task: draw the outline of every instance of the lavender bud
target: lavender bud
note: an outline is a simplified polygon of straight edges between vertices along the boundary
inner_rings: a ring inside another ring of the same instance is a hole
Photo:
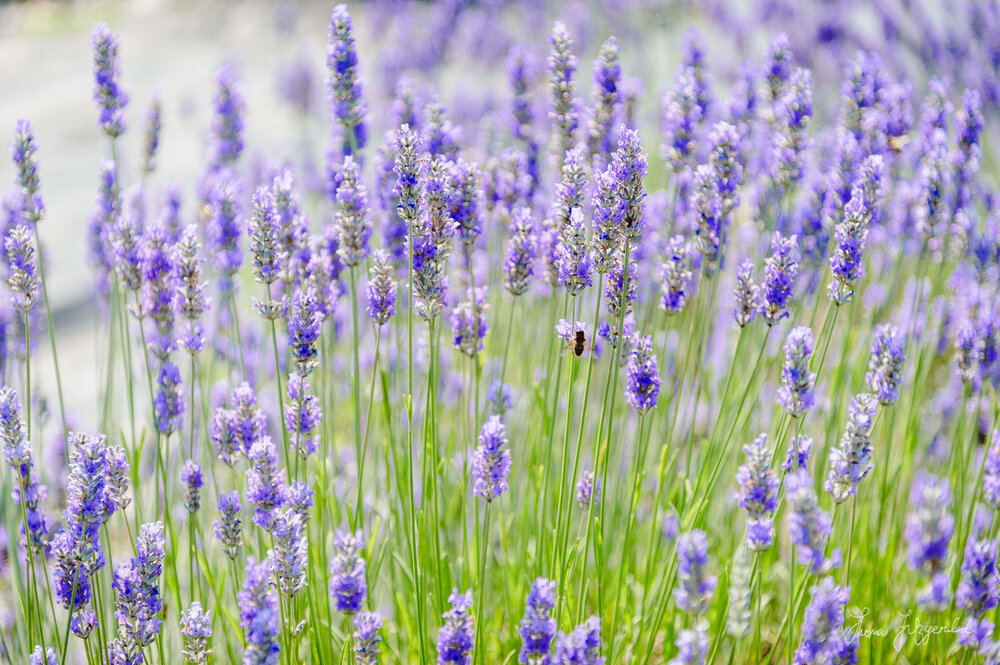
[[[674,590],[674,596],[679,608],[697,617],[706,614],[716,585],[716,578],[707,573],[708,564],[707,541],[705,533],[699,529],[679,535],[677,543],[678,568],[677,577],[677,586]]]
[[[144,116],[143,147],[141,171],[146,175],[150,174],[156,169],[159,144],[162,125],[162,105],[158,94],[155,94]]]
[[[871,432],[874,418],[877,412],[878,402],[874,395],[867,393],[862,393],[853,397],[848,409],[848,424],[838,446],[832,449],[830,455],[830,470],[824,487],[838,504],[856,494],[858,485],[873,468],[871,460],[872,449],[871,442]]]
[[[668,240],[666,251],[666,260],[661,265],[660,271],[661,281],[660,289],[661,295],[659,308],[669,316],[679,314],[685,309],[688,287],[692,274],[689,268],[689,247],[682,235],[675,235]]]
[[[619,49],[616,39],[612,36],[603,43],[594,62],[594,86],[593,90],[594,106],[590,119],[587,140],[588,155],[595,168],[600,168],[610,159],[613,143],[613,128],[619,112],[619,86],[622,74],[619,58]]]
[[[745,327],[755,319],[760,303],[760,289],[754,281],[753,276],[754,265],[749,259],[745,259],[737,268],[735,295],[736,304],[733,313],[734,319],[741,328]]]
[[[185,498],[185,506],[189,513],[196,513],[200,506],[200,495],[203,484],[203,478],[201,466],[192,459],[187,459],[182,469],[181,480],[186,487]]]
[[[259,186],[254,193],[249,227],[248,231],[252,261],[252,274],[255,280],[269,286],[279,278],[280,264],[283,258],[279,245],[279,228],[272,194],[266,186]]]
[[[827,558],[825,551],[832,531],[832,520],[828,514],[822,511],[808,470],[801,468],[789,473],[786,478],[786,496],[789,503],[788,527],[796,552],[799,563],[807,565],[809,572],[814,575],[823,575],[839,565],[839,552],[835,552],[831,558]]]
[[[251,466],[247,472],[247,499],[253,509],[253,523],[268,533],[272,530],[276,511],[283,502],[283,484],[277,462],[277,453],[270,437],[265,435],[251,446],[248,456]]]
[[[181,633],[184,638],[185,647],[182,653],[191,665],[202,665],[208,662],[211,652],[212,622],[210,612],[203,610],[199,602],[193,601],[188,611],[181,611]]]
[[[663,136],[660,152],[661,156],[671,167],[675,173],[682,171],[695,151],[695,135],[703,116],[697,98],[695,72],[692,68],[680,66],[675,73],[673,86],[664,98],[661,124]]]
[[[370,612],[366,611],[358,614],[354,619],[354,651],[358,665],[377,665],[381,638],[378,632],[382,626],[383,620],[381,615],[378,611]]]
[[[507,480],[511,465],[511,453],[507,446],[506,429],[499,416],[491,416],[483,425],[478,438],[478,446],[473,456],[472,467],[474,482],[473,493],[490,502],[502,496],[507,491]]]
[[[250,556],[247,561],[246,574],[242,590],[239,592],[240,622],[247,636],[243,659],[243,665],[272,665],[278,661],[280,653],[279,635],[279,602],[277,594],[272,590],[272,571],[268,561],[258,563]]]
[[[557,585],[554,581],[539,577],[533,583],[525,602],[525,613],[520,623],[521,649],[518,661],[523,665],[535,664],[548,665],[551,661],[551,647],[557,631],[557,622],[553,614],[556,603],[555,593]]]
[[[345,158],[338,177],[339,185],[336,191],[337,212],[335,218],[338,240],[338,254],[343,264],[348,267],[355,267],[368,256],[370,238],[372,229],[369,214],[366,189],[362,183],[359,167],[349,154]]]
[[[578,116],[574,77],[577,66],[577,58],[571,51],[573,43],[564,24],[556,21],[548,37],[550,49],[547,61],[547,70],[549,74],[549,91],[551,98],[551,110],[549,114],[556,131],[556,156],[561,157],[575,145],[575,133],[578,126]]]
[[[771,255],[765,260],[764,279],[761,289],[760,315],[768,326],[773,326],[783,319],[788,317],[793,285],[798,272],[797,253],[797,239],[795,235],[786,237],[776,231],[771,241]]]
[[[269,553],[270,562],[277,576],[281,592],[290,597],[299,593],[306,585],[308,546],[304,525],[300,515],[291,508],[277,512],[272,532],[274,547]]]
[[[449,597],[450,609],[443,614],[444,623],[439,629],[437,645],[438,659],[438,665],[469,665],[474,636],[473,618],[470,613],[472,606],[472,594],[470,590],[462,594],[454,589]]]
[[[364,551],[364,543],[361,531],[353,533],[337,530],[333,544],[337,551],[331,563],[331,577],[329,585],[329,592],[334,601],[337,610],[349,615],[356,614],[362,607],[367,594],[366,565],[365,559],[361,555]]]
[[[814,405],[814,386],[816,375],[810,371],[809,365],[813,351],[814,343],[812,331],[807,326],[797,326],[789,332],[784,345],[786,359],[782,372],[782,384],[778,392],[778,401],[789,413],[794,418],[803,417]]]
[[[661,383],[657,368],[657,362],[656,355],[652,353],[652,336],[638,336],[638,340],[634,343],[632,351],[629,357],[627,372],[627,380],[625,390],[627,403],[637,410],[640,415],[644,414],[656,406]]]
[[[367,287],[367,312],[375,324],[380,326],[386,324],[396,312],[395,304],[397,297],[397,283],[392,277],[393,272],[388,253],[384,250],[375,250],[373,254],[372,265],[369,271],[369,283]]]
[[[636,240],[642,233],[644,226],[644,215],[646,192],[642,181],[648,173],[647,156],[641,152],[641,146],[637,131],[622,127],[617,150],[614,155],[612,167],[618,182],[618,195],[622,202],[623,211],[622,224],[622,233],[626,239]]]
[[[871,350],[871,354],[865,379],[870,391],[876,395],[880,404],[891,405],[898,401],[900,392],[899,388],[902,382],[905,362],[905,340],[897,327],[891,324],[882,324],[875,327],[875,338]]]
[[[739,506],[747,513],[745,545],[752,551],[763,551],[770,548],[774,540],[774,532],[773,517],[778,507],[777,495],[780,483],[779,479],[771,467],[771,454],[766,444],[768,434],[762,433],[751,443],[743,447],[747,462],[739,467],[736,476],[738,487],[737,501]]]
[[[27,226],[19,225],[10,230],[4,241],[4,249],[9,259],[8,285],[11,293],[10,298],[11,306],[24,318],[34,307],[39,289],[38,271],[35,250],[31,233]]]
[[[128,96],[119,84],[119,76],[118,39],[106,24],[102,23],[95,28],[92,39],[94,78],[95,82],[93,97],[100,110],[99,124],[106,134],[113,139],[122,135],[125,131],[124,109],[128,102]]]
[[[245,105],[242,89],[237,79],[236,69],[230,65],[222,65],[217,74],[217,91],[213,100],[214,114],[211,127],[211,136],[209,162],[212,172],[234,165],[244,148],[244,123]]]
[[[594,266],[598,273],[603,275],[611,270],[621,249],[622,241],[622,226],[625,212],[623,199],[619,196],[619,185],[613,165],[606,170],[595,174],[596,181],[592,201],[594,212],[592,247]]]
[[[289,377],[287,383],[288,402],[285,407],[284,416],[285,426],[292,440],[290,445],[304,460],[317,451],[318,444],[318,431],[322,417],[322,413],[317,396],[309,394],[310,385],[305,377],[293,372]]]
[[[507,247],[507,254],[504,266],[504,286],[515,297],[523,294],[527,291],[533,272],[533,265],[538,253],[538,246],[533,217],[529,208],[521,207],[515,212],[510,224],[509,232],[510,236]]]
[[[453,346],[461,352],[471,358],[484,348],[483,342],[489,329],[487,324],[485,311],[489,306],[487,302],[488,293],[484,284],[467,290],[467,298],[456,305],[450,316],[450,323],[453,335]]]
[[[40,221],[45,211],[44,203],[39,192],[40,184],[38,162],[35,156],[37,148],[31,124],[25,118],[17,121],[14,137],[10,145],[10,152],[16,171],[15,184],[19,186],[23,197],[21,202],[25,221],[36,224]]]
[[[218,510],[220,514],[220,519],[213,522],[215,537],[223,546],[223,550],[229,559],[234,560],[239,557],[242,547],[242,523],[240,515],[240,497],[237,489],[229,492],[220,494],[218,502]]]
[[[802,640],[795,654],[795,663],[834,663],[836,654],[840,652],[843,645],[840,632],[844,622],[844,609],[849,599],[849,588],[837,586],[831,577],[825,577],[812,590],[812,597],[806,609],[802,624]]]

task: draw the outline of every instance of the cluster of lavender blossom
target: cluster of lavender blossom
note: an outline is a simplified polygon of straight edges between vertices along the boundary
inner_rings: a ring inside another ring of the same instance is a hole
[[[1000,116],[995,81],[957,91],[943,77],[910,82],[892,59],[864,49],[844,59],[839,95],[821,94],[787,34],[777,34],[757,60],[744,62],[726,94],[702,32],[686,30],[673,78],[653,70],[645,84],[665,87],[656,128],[643,125],[643,82],[625,74],[630,48],[611,35],[595,48],[590,102],[578,95],[580,47],[567,24],[556,20],[545,42],[504,47],[508,92],[482,123],[397,74],[403,60],[431,67],[442,54],[386,50],[377,63],[359,60],[353,16],[339,4],[332,11],[326,45],[329,141],[321,174],[304,148],[285,161],[249,164],[246,128],[250,105],[236,66],[218,70],[209,145],[188,207],[176,185],[154,190],[165,105],[155,96],[144,115],[139,166],[132,172],[121,155],[129,134],[118,36],[102,23],[93,32],[94,99],[106,148],[86,241],[103,326],[100,384],[92,431],[81,430],[65,407],[56,340],[45,278],[43,181],[33,126],[20,120],[10,146],[16,181],[2,203],[3,262],[10,307],[0,308],[0,439],[14,498],[3,510],[0,593],[12,599],[0,653],[12,662],[128,665],[169,660],[174,646],[188,663],[407,662],[470,665],[516,658],[525,665],[765,663],[845,664],[896,657],[901,646],[870,640],[850,616],[887,620],[908,611],[957,630],[905,646],[914,663],[936,650],[1000,664],[998,550],[1000,523],[1000,201],[985,121]],[[281,93],[305,119],[316,113],[314,73],[305,60],[287,70]],[[60,409],[50,409],[31,360],[50,353]],[[454,30],[462,2],[427,10]],[[392,99],[380,104],[375,64],[391,79]],[[980,23],[1000,26],[996,8]]]

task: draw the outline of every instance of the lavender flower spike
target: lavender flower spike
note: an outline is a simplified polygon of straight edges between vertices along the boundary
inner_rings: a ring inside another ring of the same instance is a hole
[[[560,634],[556,639],[554,656],[551,662],[555,665],[604,665],[604,659],[600,656],[601,646],[601,629],[600,618],[592,616],[583,623],[575,627],[570,634]]]
[[[839,552],[835,552],[829,559],[825,552],[832,530],[832,518],[821,510],[810,473],[804,467],[790,473],[786,478],[786,494],[789,505],[788,525],[792,542],[796,547],[798,562],[807,565],[809,572],[814,575],[823,575],[839,565]]]
[[[551,647],[557,631],[557,622],[553,614],[556,602],[555,593],[556,585],[554,581],[539,577],[534,581],[525,602],[525,613],[520,625],[519,632],[522,644],[518,661],[523,665],[551,665]]]
[[[470,590],[463,593],[453,590],[449,597],[450,609],[444,613],[444,623],[439,629],[437,645],[438,665],[470,665],[470,653],[473,646],[474,634],[473,619],[470,613],[472,606],[472,594]]]
[[[10,230],[4,241],[4,250],[9,259],[8,285],[10,289],[10,304],[23,318],[34,308],[39,290],[38,268],[32,235],[27,226],[20,225]]]
[[[1000,430],[994,429],[991,436],[991,442],[984,464],[983,487],[982,486],[983,498],[987,504],[995,509],[1000,508]]]
[[[364,551],[364,543],[361,531],[353,533],[337,530],[334,540],[335,553],[331,566],[331,577],[329,585],[329,591],[337,610],[349,615],[356,614],[361,608],[367,595],[366,562],[362,555]]]
[[[569,224],[561,232],[562,237],[558,253],[559,283],[563,285],[569,295],[575,296],[580,294],[584,288],[592,285],[592,272],[593,262],[590,254],[586,236],[582,210],[578,206],[571,209]]]
[[[369,271],[369,282],[367,288],[367,312],[377,326],[385,325],[396,312],[397,283],[392,276],[393,272],[389,255],[385,250],[374,250],[372,257],[372,265]]]
[[[560,160],[575,144],[575,133],[578,126],[577,101],[574,96],[576,84],[574,80],[577,64],[577,57],[570,52],[573,43],[564,24],[556,21],[548,37],[550,50],[547,61],[547,68],[549,75],[549,91],[553,105],[549,114],[556,129],[555,141],[556,155]]]
[[[875,338],[871,350],[871,354],[865,379],[869,388],[877,397],[881,405],[892,405],[899,399],[905,361],[905,340],[897,327],[891,324],[882,324],[875,327]]]
[[[244,148],[244,123],[245,105],[242,89],[237,79],[237,72],[234,66],[228,64],[221,66],[217,74],[217,91],[213,101],[214,113],[211,129],[211,141],[209,151],[209,163],[212,170],[217,171],[234,164],[242,153]]]
[[[272,573],[269,563],[265,561],[258,564],[251,556],[247,561],[246,574],[243,587],[239,594],[240,616],[241,624],[247,635],[246,647],[243,656],[243,665],[273,665],[279,661],[280,645],[278,640],[279,628],[279,602],[277,594],[272,588]]]
[[[200,506],[200,494],[203,483],[203,476],[201,466],[192,459],[188,459],[183,466],[181,476],[181,480],[185,487],[185,506],[188,512],[193,514],[197,512]]]
[[[199,602],[195,601],[191,605],[189,609],[181,612],[181,633],[184,638],[185,645],[183,653],[189,664],[196,665],[202,665],[208,662],[211,652],[212,623],[211,618],[211,613],[204,610]]]
[[[737,500],[740,508],[747,512],[746,531],[746,547],[752,551],[763,551],[770,548],[774,540],[773,517],[778,507],[777,495],[780,482],[771,467],[771,455],[766,443],[768,434],[762,433],[750,444],[744,446],[743,450],[746,455],[746,461],[737,471],[736,478],[738,485]]]
[[[872,448],[871,443],[871,431],[878,406],[875,396],[868,393],[862,393],[853,397],[848,409],[848,421],[847,426],[838,446],[832,449],[830,455],[830,470],[824,487],[838,504],[856,494],[858,485],[874,467],[871,461]]]
[[[453,335],[453,346],[468,357],[472,358],[484,348],[483,342],[489,330],[486,319],[485,311],[489,306],[487,302],[488,291],[486,286],[482,285],[474,288],[470,287],[467,292],[467,298],[457,304],[450,316],[450,323]]]
[[[840,631],[844,623],[844,608],[849,599],[849,588],[837,586],[830,577],[826,577],[813,588],[810,602],[806,609],[802,625],[802,641],[795,653],[794,663],[802,665],[837,662],[834,657],[842,649],[842,640]]]
[[[792,288],[798,271],[797,254],[797,240],[795,235],[787,237],[776,231],[771,241],[771,255],[766,259],[764,271],[764,280],[761,286],[761,297],[760,314],[768,326],[773,326],[783,319],[789,317],[789,305],[792,298]]]
[[[760,305],[760,289],[754,281],[753,276],[754,265],[750,259],[745,259],[736,269],[735,307],[733,313],[734,319],[740,328],[745,327],[755,319]]]
[[[690,257],[688,245],[682,235],[675,235],[668,240],[666,251],[666,260],[661,266],[660,271],[661,279],[659,308],[669,316],[681,313],[685,308],[688,288],[692,274],[689,268]]]
[[[618,182],[618,195],[621,199],[623,210],[621,227],[623,236],[634,241],[641,235],[644,227],[645,200],[647,195],[642,181],[648,173],[647,156],[642,152],[638,133],[634,130],[622,127],[617,150],[614,155],[612,166]]]
[[[511,454],[507,446],[506,429],[499,416],[493,415],[485,422],[478,437],[479,444],[473,457],[472,468],[474,480],[473,493],[489,502],[502,496],[507,491],[507,480],[511,465]]]
[[[383,621],[380,612],[362,612],[354,618],[354,632],[355,642],[354,651],[358,665],[377,665],[381,637],[378,633],[382,626]]]
[[[534,262],[537,257],[538,245],[531,210],[526,207],[521,207],[515,211],[510,224],[506,259],[504,265],[504,287],[515,297],[524,294],[527,290],[534,271]]]
[[[707,543],[705,532],[697,530],[679,535],[677,544],[678,568],[677,578],[678,585],[674,592],[675,599],[679,608],[695,616],[704,615],[708,610],[716,584],[716,578],[707,573],[708,564]]]
[[[620,101],[619,86],[621,82],[622,71],[619,61],[619,47],[614,36],[607,39],[599,50],[598,57],[594,62],[594,106],[591,114],[587,138],[588,157],[595,168],[603,168],[612,153],[614,123],[619,113]]]
[[[262,185],[257,188],[252,198],[252,210],[248,232],[252,265],[252,274],[255,280],[269,286],[280,278],[281,267],[280,263],[289,257],[283,257],[279,245],[279,230],[273,195],[268,187]]]
[[[336,191],[337,210],[335,220],[338,239],[338,254],[343,264],[348,267],[354,267],[367,257],[369,252],[369,242],[372,230],[368,207],[366,190],[361,180],[360,169],[352,156],[348,155],[344,159],[338,179],[340,183]]]
[[[657,368],[657,357],[652,351],[652,336],[639,336],[633,347],[628,363],[626,388],[626,401],[642,415],[656,406],[661,383]]]
[[[814,347],[813,333],[807,326],[797,326],[788,334],[784,346],[786,358],[782,372],[782,384],[778,392],[778,400],[793,418],[803,417],[812,407],[815,399],[814,392],[815,373],[810,372],[810,361]]]
[[[220,514],[220,519],[213,522],[216,539],[223,545],[224,552],[229,559],[235,560],[239,555],[242,548],[242,523],[240,515],[241,508],[239,492],[235,490],[219,495],[218,510]]]
[[[113,139],[122,135],[126,128],[123,108],[128,104],[128,96],[120,86],[119,79],[118,39],[106,24],[101,23],[95,28],[92,39],[92,46],[94,57],[94,99],[100,110],[99,124],[106,134]]]
[[[15,182],[20,187],[23,198],[22,202],[24,217],[27,222],[37,224],[45,213],[44,203],[39,192],[40,186],[38,170],[38,162],[35,156],[37,148],[31,124],[26,119],[22,119],[17,122],[14,137],[10,145],[10,153],[17,173]]]
[[[339,4],[333,9],[328,32],[328,41],[326,54],[329,73],[327,85],[334,120],[341,125],[343,133],[342,140],[342,153],[346,156],[352,156],[365,147],[367,140],[367,129],[365,123],[366,109],[358,69],[358,58],[355,45],[352,20],[345,4]]]
[[[918,596],[918,604],[921,608],[932,611],[940,611],[946,608],[949,602],[949,579],[945,569],[949,545],[954,529],[954,517],[950,514],[951,492],[947,479],[939,479],[924,472],[919,472],[914,481],[910,496],[911,509],[906,519],[905,536],[908,543],[908,561],[911,567],[929,578],[929,582]]]

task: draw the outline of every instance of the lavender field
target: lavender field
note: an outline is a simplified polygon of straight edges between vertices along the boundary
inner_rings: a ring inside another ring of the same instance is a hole
[[[807,665],[1000,663],[1000,299],[1000,5],[997,0],[842,0],[491,2],[243,3],[152,1],[0,5],[0,119],[11,157],[0,168],[0,443],[6,468],[0,469],[0,663],[40,665],[236,664],[453,665]]]

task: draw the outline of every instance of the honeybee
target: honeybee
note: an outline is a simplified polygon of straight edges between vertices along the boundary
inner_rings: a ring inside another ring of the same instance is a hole
[[[578,329],[572,338],[567,341],[564,349],[564,353],[570,350],[578,357],[582,356],[589,347],[589,342],[587,339],[585,330],[581,329]]]

